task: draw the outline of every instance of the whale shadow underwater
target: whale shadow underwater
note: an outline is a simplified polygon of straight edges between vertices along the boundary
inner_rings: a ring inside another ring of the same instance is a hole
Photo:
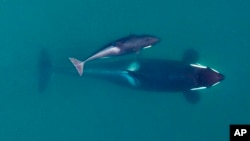
[[[184,52],[182,59],[178,60],[155,59],[149,58],[141,58],[135,62],[134,62],[129,59],[125,60],[113,61],[101,63],[95,63],[89,64],[88,69],[85,70],[85,76],[80,79],[84,79],[86,77],[103,80],[119,85],[137,90],[141,90],[148,91],[165,93],[168,92],[182,92],[185,98],[188,102],[193,104],[198,103],[200,99],[200,95],[199,90],[209,88],[216,85],[224,80],[225,76],[214,69],[209,67],[198,64],[199,56],[197,52],[192,49],[190,49]],[[39,58],[39,75],[39,79],[38,84],[39,92],[44,92],[48,86],[49,81],[50,77],[53,73],[61,73],[69,75],[77,76],[78,75],[74,67],[67,68],[57,67],[53,66],[48,54],[45,50],[41,50]]]

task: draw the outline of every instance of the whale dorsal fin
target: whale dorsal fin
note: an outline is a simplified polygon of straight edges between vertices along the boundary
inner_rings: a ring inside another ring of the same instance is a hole
[[[197,63],[199,60],[199,54],[193,49],[187,49],[184,53],[182,57],[182,61],[187,64]]]

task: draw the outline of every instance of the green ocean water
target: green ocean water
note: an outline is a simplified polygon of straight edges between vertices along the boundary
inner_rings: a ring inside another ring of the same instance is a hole
[[[185,140],[196,141],[229,141],[229,124],[250,124],[249,108],[250,104],[249,82],[250,78],[249,52],[250,42],[250,2],[246,0],[207,0],[203,1],[193,0],[188,1],[182,0],[171,1],[159,0],[126,0],[122,1],[110,0],[105,1],[97,0],[65,0],[61,1],[51,0],[0,0],[0,54],[1,58],[0,81],[0,141],[181,141]],[[138,34],[151,34],[162,38],[161,42],[155,46],[142,52],[141,57],[148,57],[170,59],[180,59],[184,51],[189,48],[196,49],[200,56],[199,63],[210,66],[218,70],[226,76],[225,80],[213,88],[201,91],[201,99],[199,103],[195,104],[188,103],[181,93],[161,93],[142,91],[138,91],[96,79],[75,77],[70,75],[54,73],[45,92],[38,93],[38,60],[40,49],[46,49],[50,55],[54,66],[67,67],[73,67],[67,57],[84,58],[110,41],[133,33]]]

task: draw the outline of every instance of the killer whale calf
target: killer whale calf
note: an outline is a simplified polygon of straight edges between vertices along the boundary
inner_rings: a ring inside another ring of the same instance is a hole
[[[178,60],[155,59],[149,58],[142,58],[136,63],[130,61],[132,60],[115,61],[117,62],[112,61],[103,63],[99,63],[91,64],[86,70],[86,77],[97,79],[110,82],[124,87],[132,88],[138,90],[150,91],[155,92],[181,92],[189,103],[197,103],[200,98],[199,90],[210,88],[218,84],[225,79],[224,75],[216,70],[210,67],[198,64],[199,57],[197,52],[193,50],[188,50],[183,55],[182,59]],[[46,51],[41,51],[38,64],[39,66],[39,79],[38,83],[39,87],[39,92],[44,92],[48,86],[49,81],[50,77],[53,73],[75,76],[76,78],[80,78],[72,67],[57,67],[53,66],[49,56]]]
[[[141,49],[149,48],[150,47],[155,44],[159,42],[160,40],[158,37],[150,35],[136,35],[134,34],[114,41],[105,46],[94,53],[88,57],[83,61],[81,61],[75,58],[69,57],[69,59],[73,64],[80,76],[82,76],[84,68],[85,63],[89,61],[102,58],[106,58],[114,56],[119,56],[128,54],[132,53],[136,53],[138,54]]]

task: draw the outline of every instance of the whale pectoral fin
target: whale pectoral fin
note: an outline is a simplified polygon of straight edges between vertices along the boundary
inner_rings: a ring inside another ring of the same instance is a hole
[[[182,57],[182,61],[186,63],[187,64],[197,63],[199,60],[199,54],[193,49],[189,49],[185,51]]]
[[[132,71],[137,71],[140,67],[140,65],[139,60],[138,62],[137,60],[129,64],[128,68],[126,69],[129,71],[134,72]]]
[[[140,85],[138,84],[140,84],[138,80],[132,76],[131,76],[129,71],[124,71],[122,74],[122,75],[127,81],[131,86],[136,87]]]
[[[185,98],[189,103],[194,104],[198,103],[200,100],[200,95],[198,91],[187,91],[183,92],[183,94]]]

